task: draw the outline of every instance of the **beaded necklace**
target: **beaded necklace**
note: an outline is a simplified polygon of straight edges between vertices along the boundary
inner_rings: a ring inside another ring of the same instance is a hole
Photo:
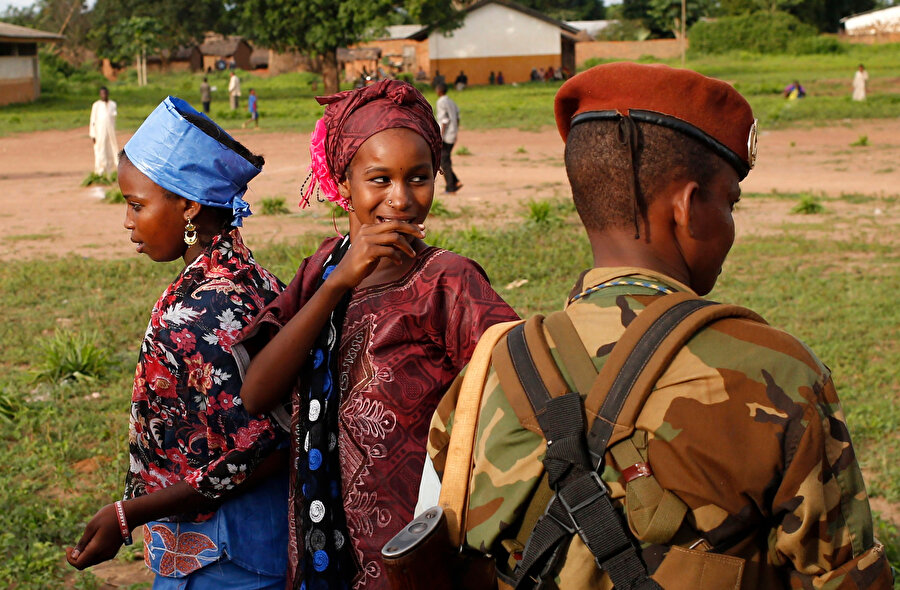
[[[637,286],[652,289],[664,294],[670,294],[676,291],[670,287],[646,281],[629,279],[617,279],[596,285],[589,288],[576,295],[570,299],[570,304],[604,288],[619,286]]]

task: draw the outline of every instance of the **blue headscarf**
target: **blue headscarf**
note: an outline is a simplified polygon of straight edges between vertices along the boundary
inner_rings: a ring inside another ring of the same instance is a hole
[[[232,209],[234,215],[232,226],[242,226],[242,219],[252,214],[248,203],[242,199],[249,181],[262,171],[252,164],[248,160],[210,136],[183,117],[187,114],[209,118],[194,109],[184,100],[169,96],[151,113],[124,147],[127,157],[136,168],[161,187],[183,197],[207,206]],[[222,135],[230,138],[226,132],[220,129]]]

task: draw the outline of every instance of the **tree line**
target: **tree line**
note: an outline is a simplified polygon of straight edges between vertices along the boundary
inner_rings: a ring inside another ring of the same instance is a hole
[[[68,55],[77,57],[89,48],[96,57],[124,65],[132,62],[139,56],[202,42],[205,32],[243,35],[255,45],[282,51],[295,51],[317,57],[323,72],[327,92],[337,89],[336,49],[377,37],[390,25],[419,23],[450,31],[459,26],[463,9],[476,0],[244,0],[237,2],[226,0],[97,0],[90,9],[84,0],[36,0],[32,6],[24,8],[9,7],[0,17],[4,21],[64,34],[66,39],[62,46]],[[680,30],[681,0],[625,0],[620,4],[604,6],[603,0],[519,0],[520,4],[561,20],[619,19],[623,24],[611,30],[624,37],[672,37]],[[890,2],[894,0],[686,0],[687,27],[704,18],[785,12],[823,32],[836,32],[841,17],[875,8],[878,2]]]

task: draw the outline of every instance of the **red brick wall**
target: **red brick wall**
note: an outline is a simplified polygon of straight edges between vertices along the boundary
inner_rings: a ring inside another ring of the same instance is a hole
[[[576,65],[580,66],[587,60],[593,58],[623,60],[635,60],[643,56],[647,55],[662,59],[670,59],[680,57],[681,53],[681,41],[676,39],[657,39],[659,40],[636,41],[598,41],[578,42],[575,47],[576,57]]]

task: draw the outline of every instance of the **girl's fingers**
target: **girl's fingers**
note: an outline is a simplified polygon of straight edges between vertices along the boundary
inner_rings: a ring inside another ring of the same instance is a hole
[[[378,231],[377,233],[365,234],[361,232],[356,237],[355,247],[364,250],[366,245],[390,246],[399,250],[412,257],[415,257],[415,252],[407,236],[418,237],[420,232],[416,230],[417,233],[409,233],[405,231],[391,230],[387,231]]]
[[[368,224],[362,225],[360,229],[360,233],[365,234],[378,234],[395,232],[421,238],[425,236],[425,228],[424,224],[401,222],[397,221],[382,222],[384,223]]]

